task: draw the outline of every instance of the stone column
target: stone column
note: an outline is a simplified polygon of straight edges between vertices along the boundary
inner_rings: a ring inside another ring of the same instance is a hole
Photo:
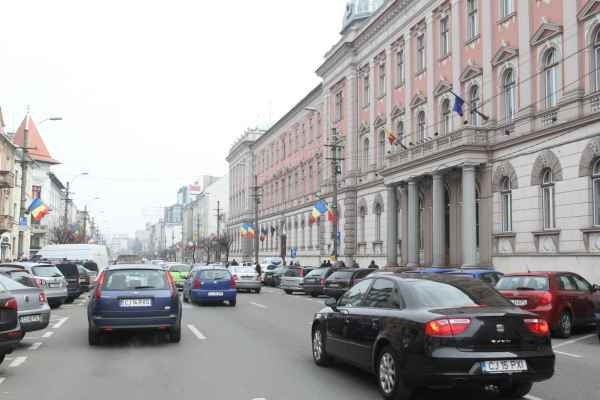
[[[433,245],[433,266],[440,266],[445,265],[445,252],[446,248],[445,227],[445,208],[444,183],[442,174],[436,171],[433,175],[432,193],[433,191],[433,219],[432,223]]]
[[[418,244],[417,240],[418,236],[417,227],[417,216],[418,198],[416,182],[413,178],[408,181],[408,210],[407,214],[408,224],[408,260],[407,267],[413,267],[418,266]]]
[[[463,197],[462,218],[463,238],[462,236],[463,252],[463,266],[472,266],[476,264],[476,201],[475,178],[475,166],[466,164],[462,167],[462,191]]]
[[[397,237],[398,239],[398,211],[396,195],[396,186],[386,186],[387,201],[386,208],[386,219],[387,223],[386,232],[386,251],[387,259],[386,266],[391,267],[398,266]]]
[[[402,215],[400,229],[401,249],[402,265],[407,265],[408,245],[408,225],[407,212],[408,206],[407,185],[403,184],[400,188],[400,201],[399,207],[402,211]]]

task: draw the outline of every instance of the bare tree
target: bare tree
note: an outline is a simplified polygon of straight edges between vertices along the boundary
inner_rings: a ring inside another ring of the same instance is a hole
[[[230,251],[231,247],[233,243],[233,236],[228,233],[224,233],[222,234],[221,234],[217,242],[218,245],[220,249],[221,249],[225,252],[226,258],[226,262],[228,263]]]
[[[211,251],[212,251],[214,247],[214,243],[213,239],[209,237],[205,237],[200,239],[198,248],[206,254],[206,264],[210,264],[211,255]]]
[[[57,227],[52,228],[50,234],[51,238],[51,242],[55,244],[64,244],[75,243],[79,242],[79,238],[77,237],[76,233],[71,230],[71,229],[60,226],[55,226]]]

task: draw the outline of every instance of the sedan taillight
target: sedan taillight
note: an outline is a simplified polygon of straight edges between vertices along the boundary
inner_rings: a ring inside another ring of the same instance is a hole
[[[46,287],[47,285],[46,281],[38,278],[35,278],[35,283],[37,287],[42,289]]]
[[[42,304],[46,303],[47,300],[46,296],[44,292],[41,292],[39,295],[39,303]]]
[[[425,324],[425,335],[433,337],[450,337],[459,335],[465,332],[469,327],[471,323],[471,319],[467,318],[452,318],[450,319],[441,319],[430,321]]]
[[[540,336],[544,336],[548,335],[550,330],[547,322],[543,319],[535,318],[530,319],[524,319],[524,322],[530,332],[536,335]]]
[[[14,310],[16,311],[18,307],[17,302],[15,298],[11,298],[5,303],[4,308],[7,309]]]

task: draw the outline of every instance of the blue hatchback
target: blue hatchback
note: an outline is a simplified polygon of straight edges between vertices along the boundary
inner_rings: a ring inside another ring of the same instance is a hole
[[[164,270],[157,266],[145,265],[121,265],[108,267],[98,277],[95,291],[88,304],[88,341],[91,346],[99,344],[102,333],[107,333],[117,330],[152,330],[169,331],[170,342],[179,342],[181,337],[181,315],[182,309],[178,291],[169,272]]]
[[[201,303],[219,303],[227,301],[230,306],[235,306],[237,294],[236,282],[230,271],[224,268],[217,268],[210,267],[206,268],[198,269],[193,270],[191,276],[185,281],[183,289],[183,298],[184,302]]]

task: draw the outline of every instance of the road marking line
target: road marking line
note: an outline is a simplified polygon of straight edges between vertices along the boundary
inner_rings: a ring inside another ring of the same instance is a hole
[[[41,342],[37,342],[33,344],[29,347],[30,348],[28,349],[33,351],[38,349],[43,343]]]
[[[0,385],[7,379],[4,377],[0,377]]]
[[[57,329],[61,327],[69,318],[70,317],[63,317],[62,319],[52,326],[53,329]]]
[[[207,339],[194,325],[190,324],[187,325],[187,326],[194,335],[200,340],[205,340]]]
[[[24,363],[27,359],[27,357],[25,356],[18,356],[20,357],[16,357],[9,365],[9,367],[14,368],[19,366]]]
[[[266,398],[253,398],[255,399],[251,399],[254,400],[266,400]]]
[[[564,352],[559,351],[555,350],[554,352],[557,354],[563,355],[575,358],[582,358],[584,357],[576,354]]]
[[[525,395],[524,398],[530,400],[544,400],[540,398],[532,395]]]
[[[553,349],[559,348],[564,346],[572,344],[596,336],[596,334],[590,334],[575,339],[564,342],[562,342],[554,346],[553,345]]]
[[[249,304],[253,305],[260,308],[267,309],[268,307],[262,304],[257,303],[253,302],[249,302]]]
[[[41,337],[44,338],[49,338],[55,333],[52,331],[51,331],[44,333],[45,334]]]

